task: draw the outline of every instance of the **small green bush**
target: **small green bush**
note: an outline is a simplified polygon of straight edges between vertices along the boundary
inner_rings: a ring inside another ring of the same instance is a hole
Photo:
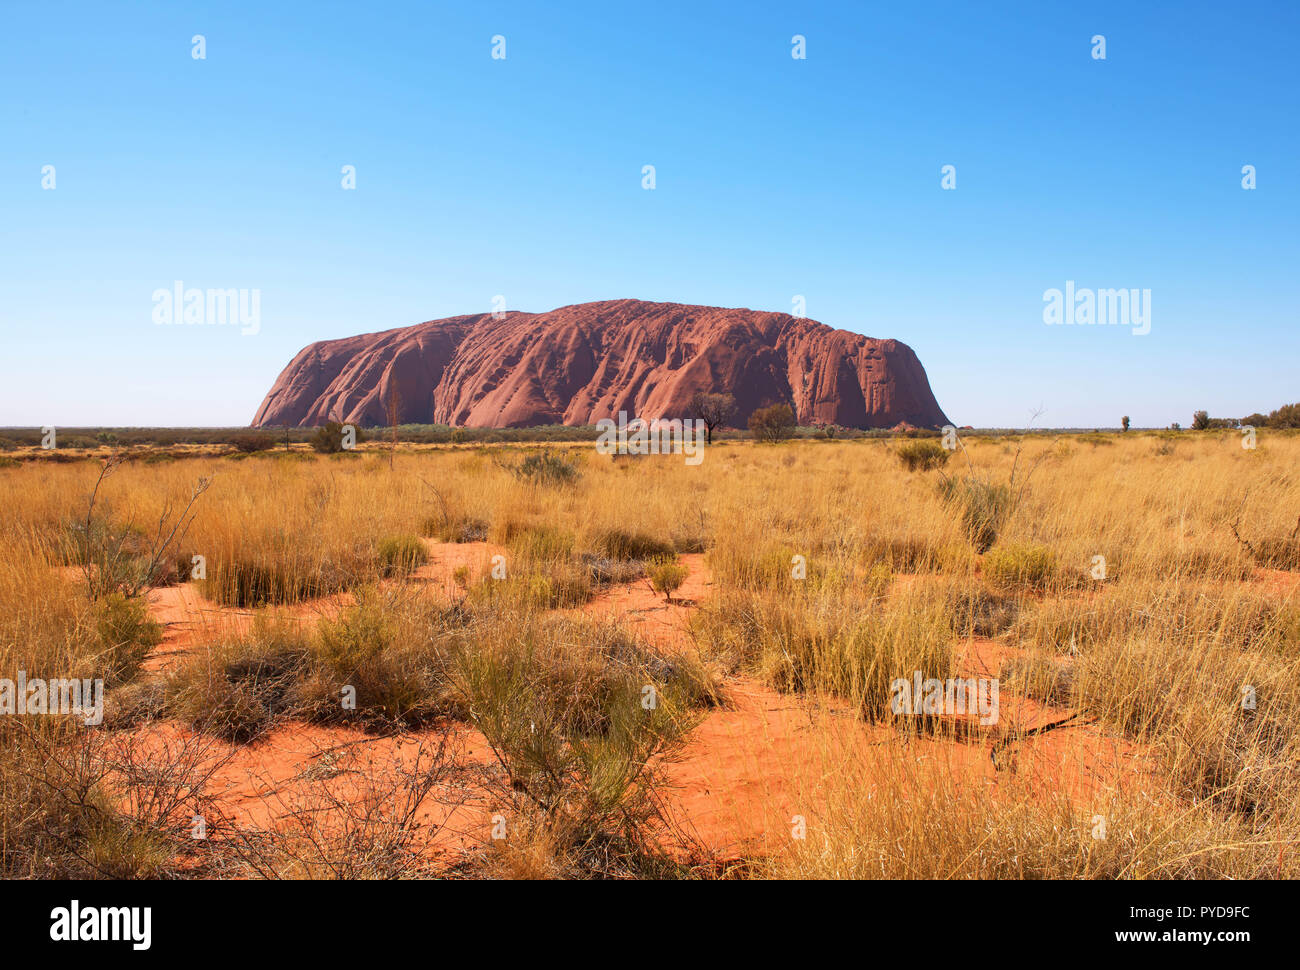
[[[133,598],[114,591],[96,601],[96,630],[103,649],[100,658],[105,684],[109,686],[125,682],[134,677],[149,651],[162,641],[162,626],[149,615],[147,603],[141,598]]]
[[[309,440],[313,449],[319,453],[334,454],[344,451],[344,425],[336,421],[331,421],[316,430]],[[359,444],[364,440],[364,436],[360,428],[353,426],[355,434],[355,443]]]
[[[652,560],[648,567],[648,574],[653,588],[656,592],[664,594],[667,601],[671,603],[672,593],[681,587],[688,575],[688,568],[674,557],[663,556]]]
[[[580,471],[577,464],[563,455],[546,450],[528,456],[511,470],[518,480],[538,485],[570,485],[577,481],[580,476]]]

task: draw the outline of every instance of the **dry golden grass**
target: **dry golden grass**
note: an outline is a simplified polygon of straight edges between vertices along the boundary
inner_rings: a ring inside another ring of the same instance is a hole
[[[282,716],[317,717],[342,683],[359,685],[365,724],[417,723],[427,717],[496,718],[505,771],[533,756],[518,735],[518,695],[553,720],[552,752],[587,800],[581,824],[535,813],[521,829],[534,837],[491,852],[493,872],[580,875],[596,847],[623,846],[619,874],[681,874],[671,866],[644,863],[648,842],[611,816],[651,825],[649,775],[626,772],[676,740],[717,696],[708,668],[754,677],[780,691],[845,700],[868,721],[888,721],[889,681],[917,669],[942,679],[957,670],[957,645],[970,636],[993,637],[1018,656],[1004,674],[1020,693],[1076,712],[1150,756],[1161,793],[1110,792],[1103,798],[1006,781],[994,792],[955,768],[919,767],[887,743],[878,758],[809,791],[819,821],[806,838],[765,857],[760,871],[793,876],[1085,877],[1296,876],[1300,820],[1300,609],[1293,569],[1300,502],[1300,437],[1264,432],[1252,452],[1232,433],[974,438],[947,463],[908,470],[887,440],[717,443],[697,467],[672,456],[608,459],[583,444],[528,464],[531,446],[399,450],[391,467],[382,448],[330,457],[297,452],[126,463],[104,482],[96,512],[107,528],[151,536],[160,517],[184,505],[196,480],[212,478],[183,540],[167,553],[181,564],[201,555],[207,572],[199,587],[216,602],[252,609],[351,590],[362,602],[300,643],[284,644],[260,627],[244,639],[204,644],[152,703],[164,715],[210,730],[216,711],[232,738],[249,739]],[[157,634],[143,622],[105,621],[112,607],[79,577],[69,524],[84,519],[97,464],[34,462],[0,471],[0,676],[103,676],[139,693],[146,679],[136,668]],[[116,857],[91,871],[156,873],[162,848],[111,812],[42,803],[31,767],[40,751],[65,750],[86,734],[47,720],[34,728],[6,726],[0,848],[6,873],[87,872],[86,863],[53,864],[63,850],[83,859],[112,819]],[[640,651],[610,654],[609,634],[549,622],[546,612],[580,606],[604,585],[644,576],[647,562],[705,549],[715,585],[693,618],[694,655],[664,669]],[[466,594],[455,617],[402,590],[403,577],[422,562],[421,535],[502,545],[507,578],[457,573]],[[661,684],[682,720],[657,720],[647,736],[628,732],[627,698],[640,677]],[[994,516],[972,519],[970,508],[1000,490]],[[261,664],[284,682],[269,706]],[[50,817],[61,818],[68,846],[48,837]],[[1094,815],[1108,819],[1108,839],[1092,837]],[[556,454],[577,472],[552,475]]]

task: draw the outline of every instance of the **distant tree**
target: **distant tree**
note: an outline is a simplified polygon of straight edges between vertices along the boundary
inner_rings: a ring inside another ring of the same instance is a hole
[[[1122,417],[1121,425],[1122,423],[1122,431],[1127,432],[1130,427],[1130,417],[1126,415]]]
[[[1272,412],[1267,420],[1270,428],[1300,428],[1300,403],[1293,403],[1284,406]]]
[[[1180,431],[1181,427],[1180,423],[1174,422],[1170,426],[1171,430]]]
[[[749,429],[754,438],[759,441],[774,443],[784,440],[792,436],[796,428],[795,416],[789,404],[776,404],[769,407],[758,409],[752,413],[749,422]]]
[[[401,406],[401,396],[394,382],[390,387],[386,403],[386,409],[390,432],[389,460],[390,464],[390,472],[393,468],[395,452],[397,448],[399,432],[399,425]]]
[[[1259,428],[1267,426],[1269,422],[1269,417],[1257,412],[1240,419],[1241,425]]]
[[[1191,426],[1193,430],[1207,430],[1210,426],[1210,420],[1207,411],[1203,410],[1194,411],[1193,421]]]
[[[689,406],[693,415],[706,424],[707,443],[711,445],[714,428],[723,426],[736,410],[735,398],[729,394],[698,391],[692,396]]]

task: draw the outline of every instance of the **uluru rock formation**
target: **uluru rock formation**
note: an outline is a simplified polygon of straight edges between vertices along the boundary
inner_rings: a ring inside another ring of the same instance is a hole
[[[388,403],[395,390],[399,422],[481,427],[516,427],[554,424],[589,425],[625,410],[630,418],[690,417],[690,397],[699,390],[731,393],[739,405],[732,422],[743,428],[753,410],[772,403],[790,403],[800,424],[832,424],[860,428],[889,428],[899,424],[934,427],[949,423],[934,397],[919,359],[907,345],[892,339],[874,339],[781,313],[628,300],[575,304],[543,313],[516,312],[459,316],[376,333],[314,343],[295,356],[271,388],[253,420],[253,426],[314,426],[332,419],[368,427],[389,424]]]

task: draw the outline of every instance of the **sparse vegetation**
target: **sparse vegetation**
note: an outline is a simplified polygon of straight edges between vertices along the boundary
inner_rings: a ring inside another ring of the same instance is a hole
[[[818,438],[775,450],[720,439],[704,463],[588,461],[579,454],[465,447],[415,452],[372,443],[346,462],[313,459],[303,442],[246,462],[215,453],[149,463],[143,450],[117,463],[89,501],[104,451],[65,464],[45,456],[0,471],[0,676],[103,677],[107,691],[104,728],[91,731],[65,717],[0,717],[0,861],[9,876],[411,876],[443,873],[423,848],[455,806],[475,840],[458,873],[499,876],[684,876],[716,873],[707,849],[679,828],[673,760],[687,757],[731,798],[750,760],[784,799],[817,806],[807,842],[778,845],[736,865],[751,876],[1296,877],[1297,862],[1276,848],[1300,838],[1294,766],[1300,717],[1300,617],[1287,572],[1297,570],[1297,440],[1271,428],[1251,453],[1216,433],[1129,432],[968,435],[934,479],[910,473],[904,454],[934,454],[938,439]],[[971,650],[1001,682],[1003,720],[987,726],[894,712],[892,683],[916,675],[942,680],[974,670]],[[329,739],[283,771],[261,827],[223,822],[222,787],[305,737]],[[1023,698],[1085,723],[1053,734],[1067,760],[1088,761],[1087,779],[1056,775],[1018,719]],[[224,836],[198,843],[158,820],[201,804]],[[716,705],[735,703],[726,763],[716,762],[719,724],[691,733]],[[165,544],[184,498],[199,478],[212,482]],[[1086,820],[1105,812],[1112,837],[1093,840]],[[506,819],[507,839],[487,838],[493,815]],[[232,758],[244,766],[203,787]]]
[[[648,573],[651,584],[654,591],[663,595],[667,601],[671,602],[673,593],[677,591],[684,582],[688,574],[686,567],[674,556],[657,558],[651,561],[648,567]]]
[[[555,452],[544,450],[529,455],[511,469],[518,480],[533,484],[559,486],[572,484],[579,478],[581,473],[577,464],[565,456]]]
[[[930,440],[912,440],[898,447],[896,454],[903,465],[908,471],[925,470],[941,467],[947,463],[951,453],[938,442]]]
[[[1040,546],[1022,543],[995,546],[985,554],[982,564],[984,575],[993,586],[1004,589],[1020,588],[1043,591],[1056,579],[1058,571],[1056,557],[1050,549]]]
[[[315,451],[326,454],[337,454],[363,441],[364,435],[361,429],[335,421],[330,421],[316,430],[308,441]]]

